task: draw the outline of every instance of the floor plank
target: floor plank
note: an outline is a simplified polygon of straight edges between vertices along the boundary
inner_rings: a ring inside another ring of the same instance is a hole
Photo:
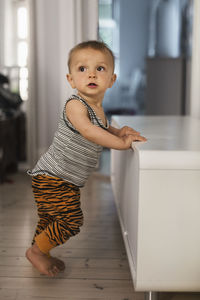
[[[131,286],[131,280],[101,280],[81,279],[83,280],[76,279],[72,279],[52,278],[54,279],[46,278],[0,278],[0,286],[3,285],[4,287],[4,292],[12,286],[12,290],[22,297],[28,295],[26,296],[45,297],[52,297],[56,299],[63,297],[68,297],[65,299],[70,299],[70,296],[76,298],[76,297],[89,299],[97,297],[101,298],[105,297],[105,299],[110,298],[114,300],[117,296],[122,298],[120,299],[129,298],[134,299],[133,294]],[[139,299],[143,300],[141,293],[134,293],[139,296],[135,299]]]

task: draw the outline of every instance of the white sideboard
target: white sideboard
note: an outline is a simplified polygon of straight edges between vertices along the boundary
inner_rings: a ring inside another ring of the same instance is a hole
[[[132,149],[124,151],[111,150],[111,180],[115,199],[135,289],[137,291],[200,291],[200,121],[186,116],[114,116],[112,120],[113,125],[117,127],[128,125],[141,132],[149,140],[144,143],[136,142],[132,144]]]

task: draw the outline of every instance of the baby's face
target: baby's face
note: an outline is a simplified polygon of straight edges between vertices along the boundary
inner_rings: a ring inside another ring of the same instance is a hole
[[[106,90],[111,87],[116,79],[116,75],[113,72],[113,63],[111,55],[108,51],[103,51],[95,50],[91,48],[87,48],[85,49],[77,50],[72,54],[70,68],[70,74],[67,75],[67,78],[72,88],[76,88],[81,95],[86,96],[103,97]]]

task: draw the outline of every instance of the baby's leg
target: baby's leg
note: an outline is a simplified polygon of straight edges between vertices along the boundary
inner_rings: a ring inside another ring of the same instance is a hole
[[[58,264],[54,259],[40,251],[36,243],[26,251],[26,256],[27,258],[38,271],[43,274],[52,277],[56,276],[59,272],[60,270],[58,266]]]
[[[35,237],[43,231],[49,224],[53,223],[54,220],[51,215],[43,213],[44,212],[40,212],[40,206],[39,208],[40,201],[39,203],[37,199],[38,211],[38,215],[39,219],[36,227],[35,233],[33,238],[32,245],[35,243]]]
[[[58,259],[50,256],[49,251],[55,247],[66,242],[70,237],[75,235],[80,231],[79,227],[83,225],[83,218],[82,211],[80,207],[80,192],[79,188],[71,184],[63,184],[63,181],[57,178],[56,179],[46,176],[40,176],[39,181],[34,178],[33,181],[34,194],[38,208],[38,213],[44,213],[50,215],[53,220],[44,229],[41,233],[36,234],[33,246],[27,250],[26,255],[30,262],[42,273],[51,276],[55,276],[59,270],[64,270],[64,263]],[[39,228],[40,231],[43,228]]]
[[[37,193],[34,193],[38,211],[38,215],[39,219],[36,228],[32,243],[33,246],[35,243],[35,238],[47,228],[50,223],[51,225],[54,221],[54,218],[49,213],[45,213],[44,211],[44,207],[49,208],[49,204],[45,203],[44,199],[44,195],[40,195],[37,190]],[[51,256],[51,258],[52,262],[56,265],[59,270],[62,271],[65,269],[65,265],[63,261],[57,258]],[[50,257],[50,253],[46,253],[48,257]],[[46,249],[42,249],[45,250],[46,252]]]
[[[40,234],[36,235],[35,240],[36,243],[41,252],[46,254],[48,258],[48,255],[51,249],[59,245],[63,244],[72,236],[76,235],[80,231],[80,227],[83,223],[83,216],[82,211],[80,205],[80,194],[79,190],[75,190],[67,187],[60,190],[56,192],[56,198],[54,194],[51,202],[48,194],[48,201],[53,203],[52,209],[48,211],[54,221],[47,226]],[[51,262],[55,266],[61,271],[64,270],[65,266],[63,262],[57,258],[51,257]],[[33,266],[35,263],[33,260]]]
[[[57,246],[57,244],[49,239],[49,237],[44,231],[35,237],[35,243],[27,250],[26,255],[28,259],[33,265],[35,267],[43,274],[50,276],[55,276],[59,271],[63,271],[65,268],[65,263],[60,260],[54,257],[51,257],[49,253],[51,249],[52,249]]]

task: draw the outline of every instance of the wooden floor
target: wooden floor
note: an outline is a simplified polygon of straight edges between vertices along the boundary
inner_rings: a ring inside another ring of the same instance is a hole
[[[26,248],[30,245],[37,218],[36,211],[31,189],[31,182],[30,177],[23,172],[8,177],[13,179],[14,183],[5,183],[0,185],[0,300],[85,300],[89,299],[124,300],[144,300],[144,293],[140,293],[134,292],[132,281],[127,259],[111,189],[110,182],[104,179],[100,176],[93,176],[82,191],[82,207],[85,218],[85,222],[80,234],[70,240],[64,245],[59,247],[53,251],[53,254],[63,259],[66,265],[66,269],[64,273],[60,273],[56,278],[48,278],[38,273],[30,264],[26,259],[24,255]],[[159,293],[159,300],[195,300],[200,299],[200,294]]]

